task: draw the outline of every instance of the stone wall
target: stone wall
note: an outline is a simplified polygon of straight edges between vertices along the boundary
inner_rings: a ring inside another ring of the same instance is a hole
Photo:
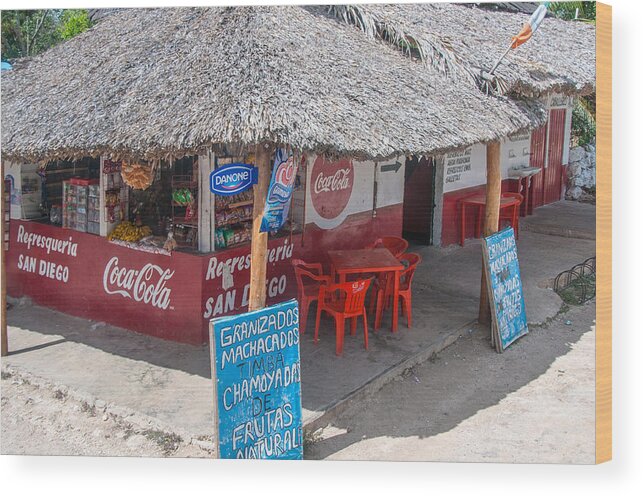
[[[569,163],[567,169],[567,176],[568,180],[567,189],[565,197],[569,200],[579,200],[585,191],[596,187],[596,150],[595,143],[582,146],[577,146],[570,149],[569,154]]]

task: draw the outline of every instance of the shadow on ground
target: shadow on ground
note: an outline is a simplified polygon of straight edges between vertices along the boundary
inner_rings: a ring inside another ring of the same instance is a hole
[[[425,438],[449,431],[481,410],[497,404],[509,394],[516,391],[547,371],[554,360],[568,352],[584,333],[590,330],[595,317],[595,303],[591,301],[581,307],[573,307],[563,311],[547,325],[532,328],[530,333],[515,343],[502,354],[497,354],[491,347],[487,331],[478,328],[476,332],[462,337],[454,344],[428,362],[408,370],[405,374],[387,385],[364,404],[352,407],[334,421],[330,430],[326,428],[321,434],[321,439],[313,440],[306,445],[305,457],[309,459],[325,458],[363,440],[382,437],[395,438],[415,437]],[[498,417],[498,424],[488,428],[492,430],[502,427],[503,419]],[[384,454],[382,459],[395,460],[394,453]]]
[[[50,342],[33,344],[33,348],[38,349],[68,342],[80,343],[116,356],[120,356],[133,360],[146,362],[160,367],[178,370],[210,379],[210,365],[207,345],[199,346],[177,343],[140,334],[103,323],[75,317],[32,304],[26,299],[19,299],[8,313],[9,325],[53,337]],[[17,349],[10,348],[10,356],[20,354],[32,347],[28,346]]]

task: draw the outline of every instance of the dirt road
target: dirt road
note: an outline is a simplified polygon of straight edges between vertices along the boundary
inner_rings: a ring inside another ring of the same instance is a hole
[[[490,347],[486,333],[479,331],[464,337],[428,362],[409,370],[365,402],[350,409],[316,436],[315,442],[307,446],[305,458],[511,462],[592,463],[594,454],[594,331],[595,306],[593,302],[581,307],[573,307],[543,327],[535,328],[501,355],[495,353]],[[78,399],[30,382],[17,375],[2,373],[1,450],[3,454],[39,454],[113,456],[150,456],[207,457],[212,455],[175,435],[129,423],[123,418],[111,415]]]
[[[92,406],[65,396],[59,392],[35,386],[15,376],[3,373],[1,384],[1,445],[0,450],[2,454],[114,456],[175,457],[199,457],[208,456],[206,452],[197,446],[187,444],[177,436],[167,434],[159,430],[136,427],[121,419],[104,413]]]
[[[356,405],[317,435],[317,441],[307,450],[306,457],[352,460],[428,460],[434,461],[548,463],[594,463],[594,335],[595,304],[591,302],[583,307],[573,307],[543,327],[536,328],[500,355],[491,350],[486,334],[480,331],[463,338],[429,362],[408,371],[405,376],[390,383],[364,404]]]

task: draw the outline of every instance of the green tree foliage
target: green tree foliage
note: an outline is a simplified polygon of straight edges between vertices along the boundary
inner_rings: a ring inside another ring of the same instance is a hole
[[[1,47],[2,59],[15,58],[35,55],[45,50],[60,41],[59,34],[57,28],[59,13],[53,10],[31,10],[27,11],[2,11],[1,34]]]
[[[575,145],[583,145],[594,142],[596,134],[596,113],[595,94],[581,97],[576,99],[572,114],[572,139]],[[547,9],[555,16],[563,19],[587,22],[595,24],[596,14],[596,2],[576,1],[570,2],[552,2]]]
[[[574,145],[584,145],[595,142],[596,132],[596,119],[595,94],[577,98],[572,113],[572,140]]]
[[[575,20],[577,19],[582,21],[595,22],[596,14],[596,2],[578,1],[572,1],[568,2],[552,2],[547,9],[555,16],[567,20]]]
[[[2,11],[1,33],[1,56],[3,60],[37,55],[60,42],[70,38],[84,31],[90,27],[91,23],[86,10],[39,9],[41,10],[8,10]]]
[[[59,29],[62,39],[67,40],[85,31],[91,27],[91,22],[87,10],[83,9],[70,9],[63,12]]]

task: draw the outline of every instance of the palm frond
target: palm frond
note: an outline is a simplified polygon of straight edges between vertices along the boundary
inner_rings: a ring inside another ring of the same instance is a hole
[[[447,76],[454,75],[458,69],[465,69],[465,72],[469,72],[454,55],[453,51],[449,49],[448,45],[436,36],[420,36],[410,33],[397,23],[380,18],[362,5],[330,5],[329,13],[345,23],[357,27],[369,37],[382,40],[398,49],[408,56],[417,58],[426,63],[442,74]]]
[[[568,20],[574,20],[591,23],[595,23],[596,9],[595,2],[581,1],[566,1],[562,2],[551,2],[547,9],[557,17]]]

